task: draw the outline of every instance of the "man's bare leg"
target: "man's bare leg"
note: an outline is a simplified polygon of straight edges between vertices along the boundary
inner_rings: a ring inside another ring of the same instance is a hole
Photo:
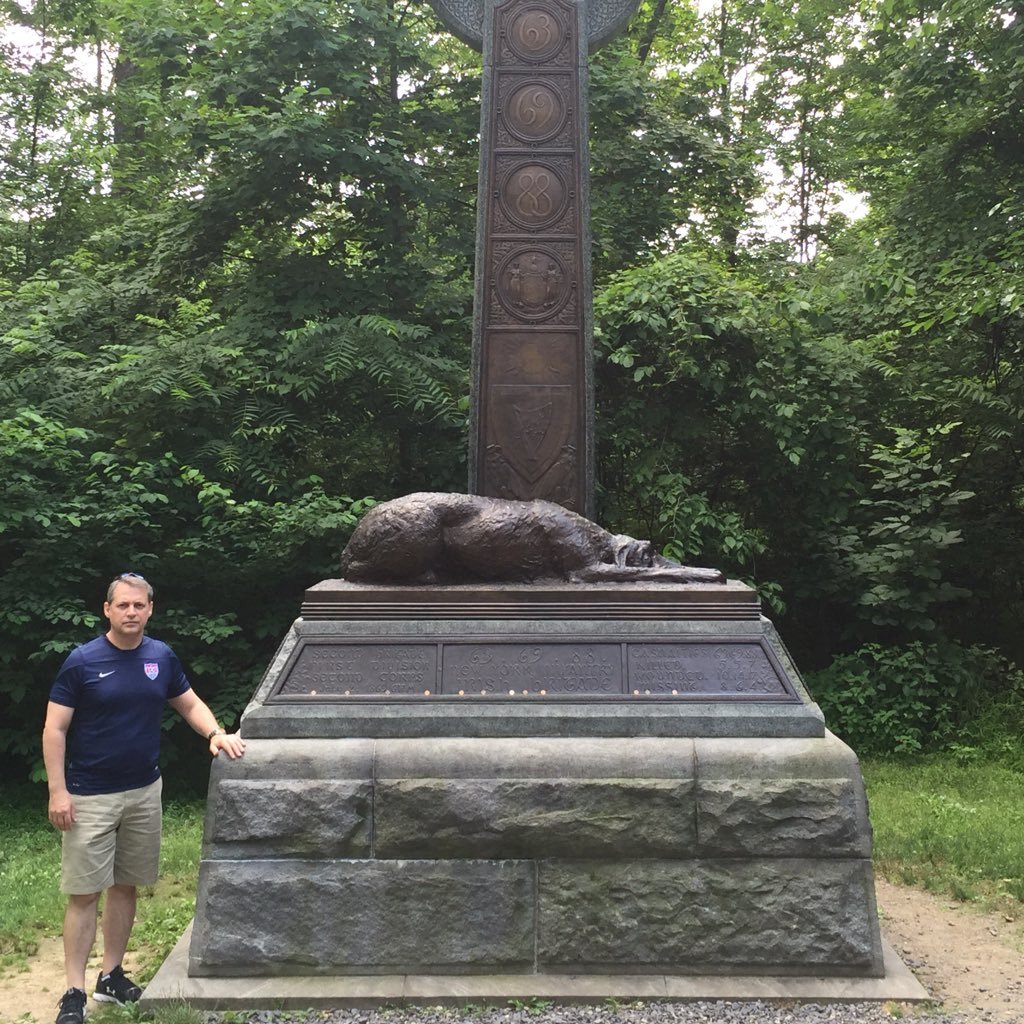
[[[137,898],[136,886],[115,884],[107,890],[102,918],[103,952],[102,972],[105,976],[122,962],[135,918]]]
[[[85,969],[88,957],[94,943],[96,931],[97,909],[100,892],[90,894],[69,896],[65,915],[63,934],[65,965],[68,986],[85,991]]]

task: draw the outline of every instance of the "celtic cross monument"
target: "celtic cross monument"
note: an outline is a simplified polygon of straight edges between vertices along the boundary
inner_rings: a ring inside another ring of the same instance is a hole
[[[470,437],[470,491],[487,496],[521,499],[545,498],[587,515],[593,512],[593,413],[591,335],[592,330],[587,145],[587,54],[619,31],[639,4],[636,0],[430,0],[440,16],[457,37],[484,54],[475,288],[473,363],[473,407]]]
[[[856,756],[831,733],[752,588],[704,576],[681,582],[607,575],[638,541],[609,533],[561,508],[422,493],[383,504],[358,527],[377,570],[426,558],[411,578],[360,579],[355,534],[342,560],[343,577],[314,584],[241,719],[246,757],[212,765],[195,923],[145,993],[148,1003],[187,1001],[198,1007],[329,1006],[523,999],[754,998],[920,999],[925,993],[882,942],[875,905],[866,797]],[[591,330],[585,57],[624,25],[638,0],[430,0],[448,27],[484,55],[474,327],[471,489],[488,498],[547,499],[589,516],[593,492]],[[568,555],[585,549],[595,571],[444,579],[448,561],[465,574],[474,554],[494,548],[501,569],[579,567]]]

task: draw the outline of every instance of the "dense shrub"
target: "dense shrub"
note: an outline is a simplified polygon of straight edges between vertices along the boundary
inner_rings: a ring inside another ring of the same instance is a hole
[[[1024,747],[1020,727],[1024,722],[1024,673],[993,650],[978,646],[915,641],[898,647],[871,643],[835,659],[828,668],[808,675],[808,684],[831,729],[862,754],[886,756],[949,749],[969,757],[974,750],[1024,765]]]

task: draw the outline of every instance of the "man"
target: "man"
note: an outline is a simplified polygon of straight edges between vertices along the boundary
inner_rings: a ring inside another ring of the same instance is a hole
[[[51,689],[42,741],[49,786],[49,819],[62,836],[62,891],[68,895],[63,937],[68,989],[60,1001],[56,1024],[82,1024],[86,1011],[85,968],[95,937],[99,896],[106,891],[102,920],[103,962],[93,998],[99,1001],[126,1003],[138,1000],[142,991],[124,974],[121,964],[135,917],[137,886],[155,884],[158,875],[161,817],[161,781],[158,763],[163,706],[167,701],[208,744],[213,757],[224,751],[233,759],[242,756],[245,746],[239,735],[226,735],[208,706],[193,692],[177,657],[169,646],[144,634],[153,610],[153,589],[141,575],[125,572],[110,584],[103,610],[110,624],[107,633],[77,648],[68,656]]]

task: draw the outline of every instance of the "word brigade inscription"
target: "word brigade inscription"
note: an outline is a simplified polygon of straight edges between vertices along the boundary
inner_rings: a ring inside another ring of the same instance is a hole
[[[670,642],[654,637],[607,637],[595,642],[505,636],[482,641],[479,636],[412,643],[377,637],[308,639],[299,642],[267,702],[333,702],[357,699],[393,701],[454,700],[629,700],[657,698],[678,701],[751,701],[800,702],[770,644],[762,637],[698,638]]]

